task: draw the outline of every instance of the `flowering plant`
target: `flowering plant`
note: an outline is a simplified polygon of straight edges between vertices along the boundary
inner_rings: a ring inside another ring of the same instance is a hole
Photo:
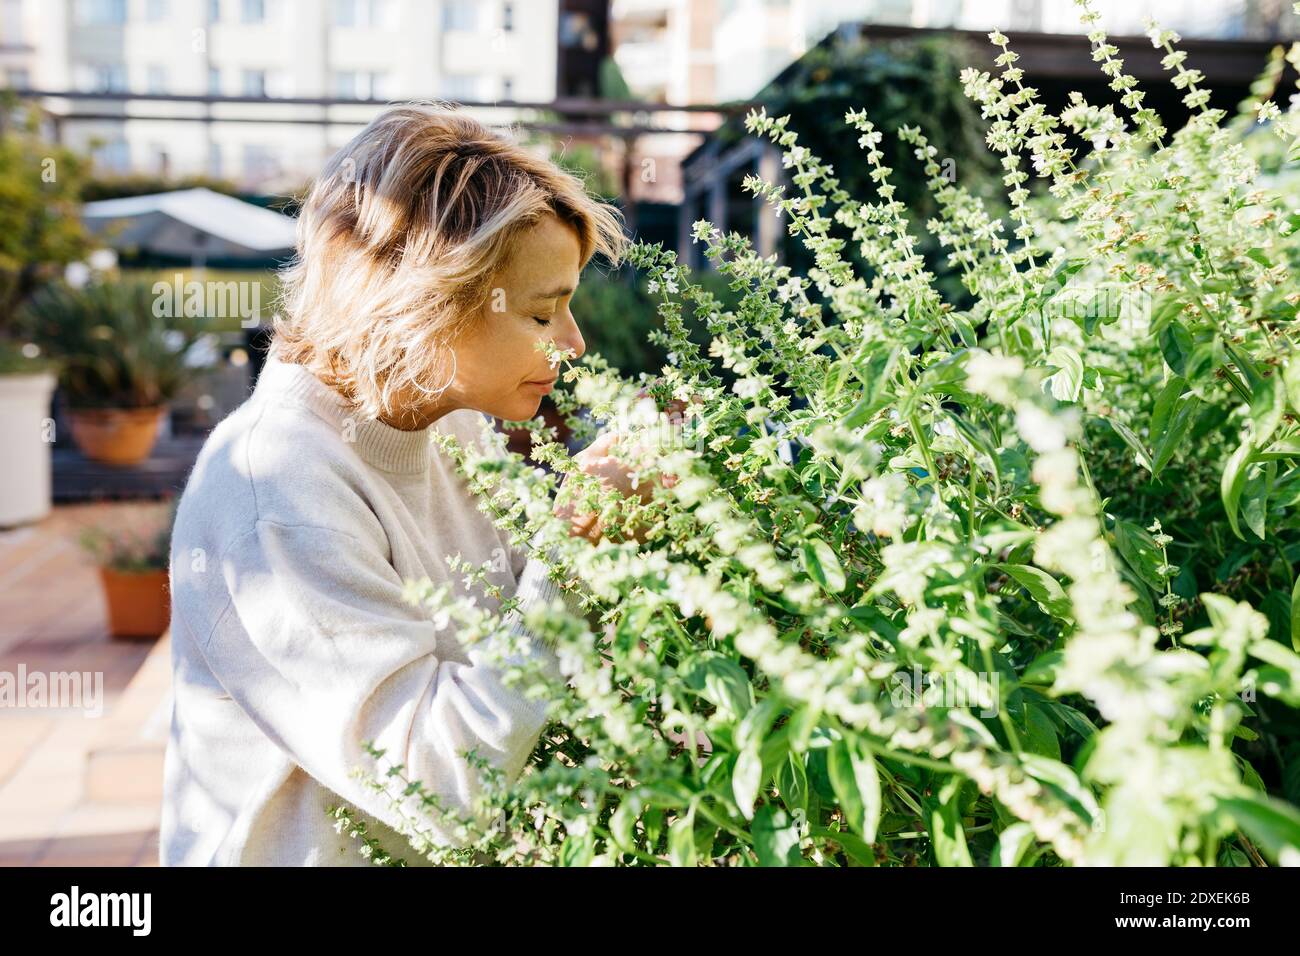
[[[517,781],[469,753],[480,774],[472,814],[450,810],[396,765],[368,779],[403,807],[426,812],[407,832],[416,851],[440,862],[641,865],[1241,865],[1300,862],[1297,798],[1300,608],[1292,566],[1300,551],[1300,454],[1296,197],[1258,188],[1258,164],[1165,29],[1150,28],[1193,118],[1175,134],[1161,126],[1086,0],[1079,4],[1098,61],[1123,109],[1075,97],[1059,116],[1044,109],[1000,32],[996,74],[967,69],[961,82],[990,122],[987,143],[1001,159],[1012,221],[1004,223],[947,176],[921,128],[898,130],[929,178],[940,212],[924,225],[947,249],[974,303],[957,309],[937,292],[879,149],[884,135],[862,111],[849,111],[877,197],[854,199],[782,119],[751,112],[746,127],[783,148],[788,184],[747,178],[746,187],[769,202],[816,259],[805,276],[757,256],[746,239],[696,222],[694,237],[742,296],[726,312],[659,246],[637,245],[630,258],[651,276],[670,360],[645,397],[594,355],[565,371],[561,410],[617,423],[632,470],[654,493],[621,497],[588,478],[540,428],[534,455],[568,478],[558,495],[599,513],[606,535],[597,547],[571,538],[552,512],[555,479],[493,445],[444,444],[495,519],[545,556],[573,602],[528,612],[532,633],[555,644],[567,687],[516,664],[507,673],[548,698],[552,721]],[[471,640],[506,632],[502,614],[452,601],[445,590],[412,583],[412,598],[458,620]],[[1299,114],[1257,105],[1294,159]],[[872,271],[859,276],[842,255],[852,241]],[[706,350],[689,338],[687,312],[711,333]],[[340,809],[340,824],[365,841],[365,831]]]

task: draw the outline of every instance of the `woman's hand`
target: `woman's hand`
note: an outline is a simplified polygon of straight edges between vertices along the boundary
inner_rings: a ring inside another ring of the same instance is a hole
[[[636,493],[644,505],[652,501],[656,484],[672,488],[677,476],[669,474],[658,474],[653,481],[639,480],[633,485],[632,468],[617,455],[619,444],[628,440],[624,434],[617,431],[610,431],[603,434],[573,457],[581,471],[600,479],[604,485],[617,491],[626,498]],[[603,536],[604,527],[596,512],[577,513],[574,505],[556,506],[555,514],[570,521],[570,533],[596,543]],[[672,399],[662,410],[674,425],[682,424],[688,403]],[[639,525],[632,530],[632,537],[639,542],[643,541],[647,528]],[[644,389],[638,394],[642,399],[649,396]],[[692,404],[703,400],[698,396],[692,396]]]
[[[632,468],[616,454],[618,444],[628,439],[620,433],[611,431],[601,435],[590,445],[575,455],[574,460],[582,471],[599,479],[607,487],[615,490],[625,497],[636,495],[644,505],[653,500],[655,482],[639,479],[633,488]],[[605,528],[596,512],[577,512],[575,504],[556,505],[555,514],[570,521],[570,534],[596,543],[603,537]],[[646,528],[638,526],[632,533],[634,540],[643,541]],[[669,488],[675,480],[675,476],[663,475],[656,480]],[[560,488],[569,480],[567,474]]]

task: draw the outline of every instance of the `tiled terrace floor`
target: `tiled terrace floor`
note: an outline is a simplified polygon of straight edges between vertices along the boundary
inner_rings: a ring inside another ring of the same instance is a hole
[[[102,715],[94,716],[79,708],[51,709],[41,706],[0,706],[0,865],[156,865],[162,757],[170,711],[170,664],[166,639],[140,642],[110,639],[97,569],[77,544],[78,533],[86,524],[140,526],[158,518],[158,505],[106,503],[62,506],[40,524],[0,532],[0,674],[34,673],[99,672],[103,675]]]

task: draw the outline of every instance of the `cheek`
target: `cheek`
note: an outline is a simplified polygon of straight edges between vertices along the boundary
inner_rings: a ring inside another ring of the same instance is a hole
[[[537,347],[537,343],[544,340],[545,336],[540,328],[535,332],[529,329],[516,327],[484,338],[475,348],[475,380],[489,391],[499,393],[518,391],[525,380],[544,377],[547,366],[544,355]]]

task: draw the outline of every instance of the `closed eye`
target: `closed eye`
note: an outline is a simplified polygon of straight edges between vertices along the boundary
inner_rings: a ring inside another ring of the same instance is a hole
[[[544,327],[548,326],[552,323],[550,319],[537,316],[531,317],[540,325]]]

